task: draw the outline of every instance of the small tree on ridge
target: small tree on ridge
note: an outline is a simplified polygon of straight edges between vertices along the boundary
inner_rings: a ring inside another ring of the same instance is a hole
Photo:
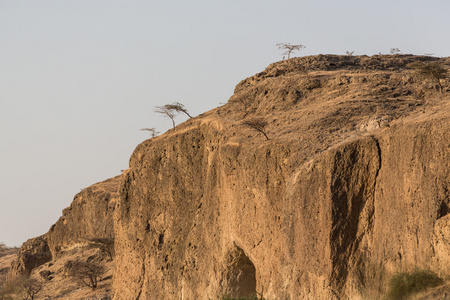
[[[304,49],[302,48],[306,48],[306,46],[300,44],[296,45],[293,45],[289,43],[279,43],[276,45],[280,50],[284,50],[286,51],[282,54],[285,55],[287,55],[287,59],[291,58],[290,57],[290,54],[294,51]]]
[[[172,122],[174,130],[175,128],[175,122],[174,120],[175,114],[173,110],[173,109],[168,108],[167,105],[163,105],[165,106],[156,106],[154,110],[154,112],[164,115],[166,117],[170,118]]]
[[[448,70],[444,68],[440,65],[436,63],[432,64],[433,63],[425,63],[417,61],[407,65],[408,68],[415,70],[416,75],[424,79],[428,79],[436,83],[439,87],[440,92],[442,93],[442,88],[441,79],[446,79],[447,77]]]

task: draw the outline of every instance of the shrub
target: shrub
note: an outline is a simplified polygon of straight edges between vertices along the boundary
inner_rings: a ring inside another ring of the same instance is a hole
[[[19,277],[6,283],[0,291],[0,299],[15,299],[32,300],[35,298],[36,294],[40,292],[43,286],[42,281],[33,278]]]
[[[115,253],[114,250],[115,250],[114,245],[114,238],[105,238],[95,237],[97,238],[92,238],[88,240],[89,244],[88,247],[92,249],[93,248],[99,249],[102,253],[107,255],[112,261]]]
[[[417,270],[412,272],[404,272],[398,273],[391,278],[389,285],[388,299],[396,300],[407,299],[407,297],[413,294],[424,290],[430,287],[434,287],[442,284],[445,282],[440,278],[438,277],[436,273],[426,270]]]
[[[94,290],[96,289],[100,280],[102,276],[106,271],[104,267],[98,263],[92,261],[88,262],[78,261],[73,262],[68,262],[65,267],[68,269],[70,276],[81,283],[82,285],[87,286]]]
[[[430,80],[436,83],[439,87],[440,92],[442,93],[442,85],[440,81],[442,79],[446,79],[447,77],[448,70],[444,68],[440,65],[436,63],[432,64],[433,63],[425,63],[416,61],[407,65],[408,68],[415,70],[415,74],[419,77],[421,78]]]
[[[269,140],[269,138],[265,128],[268,124],[269,123],[262,118],[253,118],[243,122],[242,124],[250,128],[255,130],[260,133],[264,135],[267,140]]]

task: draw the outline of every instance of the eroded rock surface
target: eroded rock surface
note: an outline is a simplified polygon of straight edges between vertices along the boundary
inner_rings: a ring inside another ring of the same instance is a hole
[[[130,169],[125,172],[115,215],[116,248],[117,256],[114,284],[115,299],[218,299],[225,295],[240,297],[256,292],[268,299],[355,299],[383,293],[390,277],[396,272],[417,269],[431,269],[443,277],[448,276],[447,229],[446,217],[449,205],[450,167],[450,104],[447,92],[439,95],[432,83],[417,80],[405,65],[412,61],[437,59],[406,56],[349,57],[327,56],[300,58],[273,64],[265,71],[241,82],[227,105],[194,118],[163,135],[144,142],[137,147],[130,160]],[[261,117],[268,121],[267,132],[270,140],[240,124],[249,117]]]
[[[130,158],[130,168],[122,175],[92,186],[75,196],[73,203],[47,234],[29,243],[40,243],[30,248],[25,243],[21,252],[33,249],[51,259],[61,260],[74,248],[93,237],[115,237],[115,251],[112,296],[117,299],[220,299],[224,296],[245,297],[257,293],[267,299],[361,299],[379,296],[386,291],[387,282],[395,272],[429,268],[444,278],[449,277],[450,147],[450,100],[448,83],[443,83],[443,94],[437,92],[436,83],[417,79],[405,66],[412,61],[437,62],[448,68],[448,60],[421,56],[403,55],[381,56],[347,56],[321,55],[287,60],[270,65],[266,70],[239,83],[227,104],[191,119],[165,134],[140,143]],[[265,129],[270,140],[242,124],[254,116],[269,122]],[[22,271],[36,268],[38,264],[21,265]],[[43,270],[51,270],[48,263]]]

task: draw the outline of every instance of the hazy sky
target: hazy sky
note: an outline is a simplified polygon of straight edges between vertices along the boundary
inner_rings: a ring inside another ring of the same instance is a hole
[[[450,0],[381,0],[375,1],[351,0],[238,0],[143,1],[133,0],[0,0],[0,163],[2,170],[0,177],[0,240],[10,245],[19,245],[28,239],[45,233],[60,216],[62,209],[70,205],[74,195],[83,188],[116,175],[128,167],[128,160],[134,148],[150,135],[138,129],[155,126],[162,133],[172,126],[170,121],[153,113],[154,106],[178,101],[184,103],[192,114],[196,115],[226,102],[233,92],[234,86],[241,80],[263,70],[268,64],[282,59],[282,52],[274,45],[280,42],[303,44],[308,47],[295,55],[344,54],[348,50],[360,54],[388,53],[391,48],[397,47],[404,53],[422,54],[433,53],[437,56],[450,56]]]

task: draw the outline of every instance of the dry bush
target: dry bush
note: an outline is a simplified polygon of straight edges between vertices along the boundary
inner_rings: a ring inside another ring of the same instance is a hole
[[[251,118],[253,119],[245,120],[242,124],[244,125],[252,129],[253,129],[262,134],[266,137],[267,140],[269,140],[269,138],[266,131],[266,127],[268,124],[268,122],[262,118]]]
[[[433,272],[425,270],[418,270],[411,272],[406,272],[398,273],[392,277],[389,283],[389,292],[387,296],[388,299],[396,300],[407,299],[413,294],[420,292],[430,287],[435,287],[440,285],[444,283],[443,279],[440,278]]]
[[[103,238],[95,237],[97,238],[92,238],[88,240],[89,245],[87,246],[92,249],[93,248],[99,249],[102,253],[107,255],[112,261],[115,253],[114,250],[114,238]]]
[[[101,278],[106,271],[105,267],[98,263],[93,261],[76,261],[74,262],[68,261],[65,266],[68,270],[69,275],[74,279],[79,282],[83,285],[89,287],[93,290],[96,289]]]
[[[437,63],[425,63],[417,61],[407,65],[407,67],[414,70],[416,75],[420,78],[431,81],[437,84],[441,93],[442,93],[442,88],[441,79],[446,79],[447,77],[448,70],[444,68],[444,67]]]
[[[155,128],[144,128],[139,130],[144,131],[149,131],[152,138],[156,137],[159,132],[157,132]]]
[[[4,244],[5,243],[0,243],[0,257],[2,257],[8,255],[13,254],[18,252],[18,248],[16,247],[9,247]]]
[[[19,277],[14,280],[9,281],[4,285],[0,291],[0,299],[13,299],[32,300],[35,298],[36,294],[40,292],[43,286],[43,282],[33,278]]]

